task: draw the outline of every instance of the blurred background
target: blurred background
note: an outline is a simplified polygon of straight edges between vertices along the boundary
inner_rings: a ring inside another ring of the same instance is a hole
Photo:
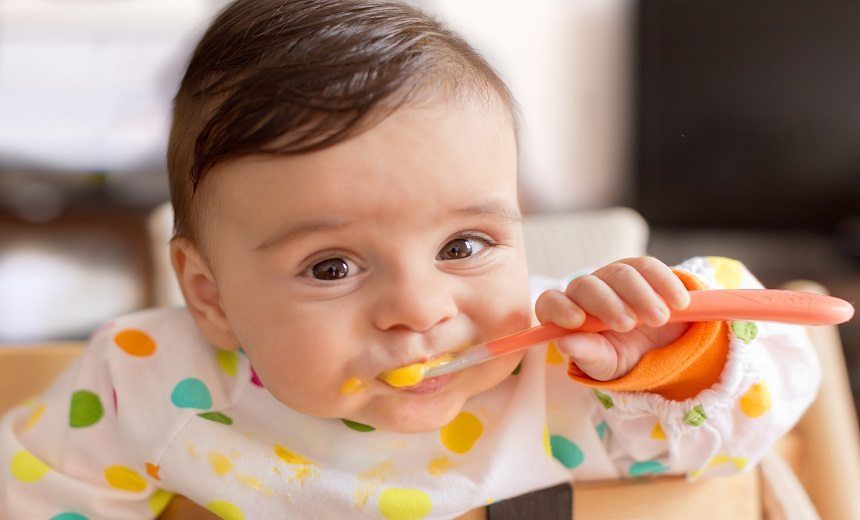
[[[650,252],[671,264],[693,255],[723,255],[741,259],[770,287],[798,277],[822,282],[835,295],[860,303],[860,3],[855,0],[531,0],[414,0],[459,31],[482,52],[506,80],[520,103],[523,124],[521,169],[524,207],[533,214],[624,205],[638,210],[651,224]],[[99,324],[119,314],[154,304],[153,265],[146,218],[168,198],[164,158],[172,98],[195,41],[226,1],[215,0],[0,0],[0,344],[84,338]],[[860,324],[841,326],[856,397],[860,392]]]

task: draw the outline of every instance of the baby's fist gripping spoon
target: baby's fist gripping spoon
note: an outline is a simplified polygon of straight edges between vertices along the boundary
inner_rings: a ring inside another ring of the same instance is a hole
[[[809,325],[831,325],[849,321],[855,312],[850,303],[835,297],[794,291],[762,289],[733,289],[729,290],[701,290],[689,292],[690,304],[683,310],[672,310],[668,323],[685,322],[735,320],[757,320]],[[575,332],[601,332],[611,329],[600,320],[588,315],[585,322],[577,329],[566,329],[552,323],[541,325],[489,342],[472,346],[440,362],[418,363],[381,373],[379,377],[393,386],[402,387],[414,385],[426,378],[439,376],[453,372]]]

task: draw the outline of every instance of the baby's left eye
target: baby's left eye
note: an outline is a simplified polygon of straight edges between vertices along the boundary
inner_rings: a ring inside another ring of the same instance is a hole
[[[440,260],[457,260],[467,258],[479,252],[488,245],[487,241],[474,238],[458,238],[448,242],[441,250],[437,257]]]

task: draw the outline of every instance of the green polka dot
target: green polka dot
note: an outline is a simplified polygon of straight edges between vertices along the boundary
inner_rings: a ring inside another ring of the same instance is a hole
[[[629,469],[629,473],[631,477],[637,477],[649,474],[656,474],[665,472],[668,468],[661,462],[654,460],[650,460],[648,461],[644,461],[633,463]]]
[[[230,417],[222,413],[218,412],[204,412],[202,413],[198,413],[197,415],[202,418],[215,422],[227,425],[232,425],[234,421]]]
[[[572,469],[583,463],[584,455],[581,449],[574,443],[568,439],[560,435],[551,435],[550,440],[552,455],[568,469]]]
[[[607,425],[605,421],[603,421],[596,426],[596,430],[598,435],[601,440],[604,440],[606,435]]]
[[[731,329],[735,336],[746,344],[748,344],[756,338],[758,334],[758,328],[756,323],[747,321],[733,321],[731,324]]]
[[[370,432],[375,430],[375,428],[369,425],[364,424],[349,420],[344,418],[340,420],[348,427],[353,430],[360,432]]]
[[[193,408],[206,410],[212,406],[212,402],[210,392],[204,383],[200,380],[196,378],[186,378],[178,383],[174,388],[171,395],[171,400],[174,405],[179,408]]]
[[[698,427],[702,424],[707,420],[707,416],[704,411],[702,405],[697,405],[686,414],[684,421],[686,423],[689,425]]]
[[[72,393],[70,410],[69,423],[72,428],[82,428],[91,426],[95,424],[102,418],[104,411],[102,404],[98,395],[88,390],[80,390]]]
[[[71,512],[65,512],[54,516],[49,520],[88,520],[86,516],[77,513]]]
[[[397,488],[388,488],[381,493],[379,500],[379,509],[382,515],[388,520],[419,520],[429,514],[432,508],[432,501],[428,494],[423,491],[417,489]]]
[[[612,398],[608,395],[596,389],[592,389],[595,395],[605,409],[610,409],[615,406]]]

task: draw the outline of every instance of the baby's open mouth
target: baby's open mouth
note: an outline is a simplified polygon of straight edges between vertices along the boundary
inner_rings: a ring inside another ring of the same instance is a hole
[[[422,382],[427,371],[432,368],[449,363],[453,358],[452,354],[448,353],[427,361],[411,364],[406,366],[383,372],[377,378],[396,388],[405,388],[414,386]]]

